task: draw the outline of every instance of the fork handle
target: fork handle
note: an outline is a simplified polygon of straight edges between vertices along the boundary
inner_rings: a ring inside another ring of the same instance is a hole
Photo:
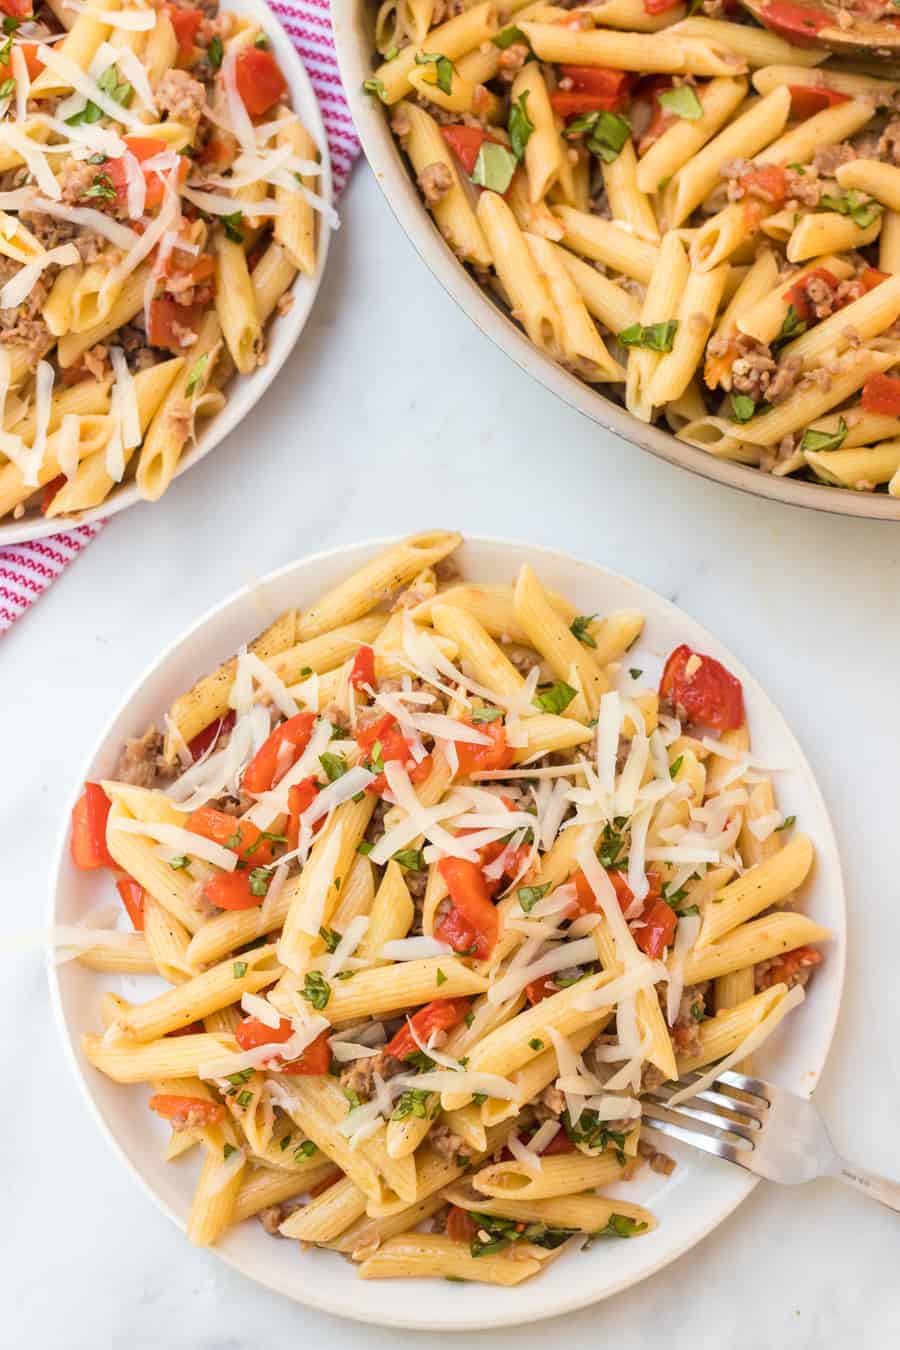
[[[900,1182],[888,1179],[858,1166],[838,1156],[836,1164],[830,1174],[836,1178],[873,1199],[877,1200],[896,1212],[900,1213]]]

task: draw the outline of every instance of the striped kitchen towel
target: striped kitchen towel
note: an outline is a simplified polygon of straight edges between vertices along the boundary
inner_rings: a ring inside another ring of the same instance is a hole
[[[275,0],[270,5],[291,39],[303,62],[316,92],[326,129],[331,154],[335,195],[341,191],[360,148],[339,75],[332,35],[329,0]],[[0,633],[5,632],[41,595],[103,527],[104,521],[77,526],[46,538],[0,549]]]

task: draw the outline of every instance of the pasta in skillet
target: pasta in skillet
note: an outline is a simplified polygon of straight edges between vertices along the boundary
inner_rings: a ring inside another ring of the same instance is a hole
[[[575,8],[533,0],[453,5],[385,2],[375,28],[381,62],[363,88],[382,101],[434,221],[450,248],[496,296],[540,349],[645,422],[660,421],[685,442],[724,459],[842,487],[900,494],[900,378],[892,372],[900,356],[900,129],[896,66],[840,62],[815,45],[808,12],[775,0],[763,7],[771,31],[740,20],[691,16],[677,0],[604,0]],[[852,6],[841,5],[839,28],[853,30]]]
[[[153,501],[165,491],[199,423],[222,409],[233,373],[249,374],[266,361],[266,324],[289,307],[293,279],[316,271],[316,212],[329,209],[316,191],[320,152],[288,104],[288,85],[261,29],[244,16],[176,3],[62,0],[31,14],[27,0],[5,0],[0,68],[0,389],[0,517],[39,511],[49,517],[68,517],[101,504],[118,483],[132,476],[142,496]]]
[[[164,726],[125,746],[116,779],[87,785],[73,812],[71,852],[78,867],[110,869],[135,931],[66,929],[57,940],[94,970],[158,973],[169,987],[141,1003],[105,995],[105,1029],[82,1040],[87,1060],[117,1083],[151,1085],[149,1108],[171,1123],[168,1158],[198,1146],[203,1161],[188,1228],[194,1243],[212,1243],[231,1226],[257,1214],[268,1231],[347,1254],[365,1278],[446,1276],[512,1286],[587,1237],[637,1238],[654,1230],[652,1213],[605,1190],[648,1165],[665,1172],[674,1164],[641,1136],[642,1092],[714,1064],[742,1063],[800,1001],[829,933],[794,906],[813,861],[813,844],[777,809],[771,779],[753,760],[740,683],[714,659],[679,645],[666,661],[657,689],[624,659],[643,627],[637,610],[583,616],[525,565],[510,586],[482,586],[452,576],[458,534],[436,530],[401,540],[304,610],[291,611],[171,705]]]

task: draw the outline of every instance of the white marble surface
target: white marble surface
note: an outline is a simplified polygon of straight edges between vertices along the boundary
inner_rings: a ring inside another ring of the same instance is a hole
[[[820,779],[843,851],[850,912],[850,945],[845,999],[834,1049],[818,1095],[839,1144],[871,1167],[900,1175],[897,948],[900,943],[897,680],[900,667],[900,534],[895,527],[791,510],[705,483],[614,440],[536,387],[478,333],[437,287],[403,239],[364,167],[349,188],[318,308],[299,348],[247,426],[174,487],[162,505],[123,513],[3,642],[0,668],[5,788],[0,806],[0,932],[44,921],[50,846],[76,775],[110,710],[161,646],[229,590],[305,552],[364,537],[437,524],[559,545],[633,575],[674,599],[720,635],[767,686],[795,729]],[[37,1350],[182,1350],[254,1350],[261,1345],[412,1347],[414,1337],[312,1314],[241,1279],[208,1252],[196,1252],[132,1181],[96,1131],[56,1044],[40,961],[6,962],[0,993],[4,1034],[1,1268],[5,1295],[0,1344]],[[667,1350],[886,1347],[900,1343],[900,1293],[896,1273],[900,1217],[828,1183],[793,1191],[764,1187],[694,1252],[639,1288],[565,1320],[553,1333],[579,1346],[603,1341],[619,1350],[666,1344]],[[490,1334],[498,1347],[543,1345],[549,1326]]]

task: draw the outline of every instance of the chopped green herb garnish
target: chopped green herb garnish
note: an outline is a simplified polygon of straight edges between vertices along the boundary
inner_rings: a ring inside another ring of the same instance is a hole
[[[562,1114],[562,1124],[573,1143],[583,1145],[591,1151],[604,1151],[612,1145],[621,1165],[625,1164],[624,1146],[627,1132],[612,1131],[608,1127],[609,1122],[599,1120],[596,1111],[583,1110],[579,1118],[577,1126],[572,1125],[568,1110]]]
[[[226,1142],[223,1149],[223,1155],[226,1162],[233,1154],[239,1151],[236,1147]]]
[[[251,1067],[250,1068],[227,1075],[227,1081],[236,1087],[241,1086],[250,1080],[254,1071]]]
[[[684,757],[682,753],[675,759],[670,766],[670,778],[675,780],[682,765]]]
[[[617,334],[620,345],[627,347],[640,347],[659,352],[667,352],[672,350],[679,323],[679,320],[669,320],[648,325],[634,324]]]
[[[418,65],[434,64],[436,71],[436,86],[444,93],[449,95],[452,91],[454,68],[451,60],[442,54],[434,53],[416,53],[414,62]]]
[[[830,433],[808,429],[804,433],[800,446],[800,450],[821,452],[826,451],[834,451],[840,449],[848,433],[848,427],[844,418],[840,416],[836,432]]]
[[[363,856],[368,856],[373,850],[375,846],[372,842],[364,840],[357,845],[357,853]]]
[[[538,1038],[532,1038],[529,1042],[530,1048],[535,1051],[540,1051],[544,1049],[544,1042]]]
[[[774,832],[780,832],[792,828],[796,822],[796,816],[794,815],[787,816],[782,824],[776,828]]]
[[[388,51],[384,53],[384,61],[389,62],[395,59],[399,53],[399,47],[395,45],[386,50]]]
[[[435,1114],[439,1103],[430,1100],[435,1095],[423,1090],[410,1089],[403,1092],[397,1101],[392,1114],[392,1119],[401,1120],[411,1116],[420,1119],[426,1119],[431,1114]]]
[[[503,50],[517,43],[525,45],[530,48],[530,43],[525,33],[518,27],[514,25],[510,25],[500,31],[492,40],[494,45]]]
[[[84,198],[116,199],[116,190],[107,174],[97,174],[91,185],[83,194]],[[0,87],[0,97],[5,96],[4,91],[7,80]]]
[[[563,713],[577,695],[577,691],[564,681],[559,680],[545,688],[539,689],[533,701],[536,706],[545,712],[558,715]]]
[[[244,1090],[237,1095],[236,1100],[237,1104],[243,1108],[246,1108],[250,1106],[253,1100],[253,1092],[246,1090]]]
[[[223,45],[220,37],[217,35],[212,38],[207,49],[207,59],[210,66],[216,70],[220,68],[223,60]]]
[[[730,396],[732,408],[732,419],[741,424],[749,422],[756,412],[756,405],[754,401],[749,395],[732,392]]]
[[[638,668],[629,668],[629,674],[634,681],[638,680],[643,673],[642,669]]]
[[[438,968],[436,974],[436,982],[437,986],[440,986],[447,982],[448,978],[440,967]]]
[[[702,119],[703,109],[699,99],[693,87],[687,84],[656,93],[656,99],[659,105],[666,111],[686,120],[694,121]]]
[[[426,865],[422,849],[406,849],[400,851],[393,855],[393,860],[406,869],[414,871],[421,871],[425,869]]]
[[[473,710],[471,717],[472,722],[476,724],[491,723],[503,717],[503,710],[492,707],[481,707]]]
[[[188,868],[190,864],[190,861],[187,855],[180,855],[169,860],[170,867],[174,870],[184,870]]]
[[[210,352],[205,352],[195,361],[190,370],[187,384],[185,390],[186,397],[190,397],[203,379],[210,359]]]
[[[646,1230],[648,1226],[646,1222],[642,1222],[617,1213],[612,1213],[604,1228],[592,1234],[591,1237],[605,1237],[630,1238]]]
[[[225,214],[220,217],[227,239],[236,243],[244,243],[244,235],[242,231],[239,227],[243,222],[243,213],[239,210],[231,213]]]
[[[385,104],[388,100],[384,83],[379,79],[373,77],[363,81],[362,87],[363,91],[371,95],[376,95]]]
[[[309,1158],[317,1152],[317,1145],[311,1140],[308,1139],[301,1142],[294,1152],[294,1159],[299,1162],[303,1158]]]
[[[321,1011],[327,1006],[331,993],[331,988],[320,972],[312,971],[306,973],[302,995],[315,1009]]]
[[[508,120],[508,128],[513,152],[517,160],[521,162],[524,156],[526,146],[534,129],[534,125],[528,115],[527,108],[528,90],[522,93],[518,99],[511,103]]]
[[[604,827],[598,848],[598,859],[603,867],[607,870],[617,869],[624,870],[628,867],[627,856],[623,858],[623,852],[626,847],[626,842],[624,830],[627,825],[627,817],[616,817],[612,823],[607,823]]]
[[[800,336],[807,331],[807,323],[800,318],[794,306],[790,304],[776,340],[777,343],[788,341]]]
[[[251,870],[248,877],[250,893],[256,897],[265,897],[268,892],[272,877],[272,873],[265,868],[258,867]]]
[[[233,962],[233,975],[235,979],[241,979],[246,975],[248,968],[248,962],[241,960]]]
[[[341,940],[342,935],[337,931],[327,927],[323,926],[319,928],[319,935],[324,943],[329,954],[333,954],[336,950]]]
[[[254,47],[260,50],[264,50],[268,49],[269,45],[268,39],[264,33],[259,33],[254,42]]]
[[[871,198],[865,196],[855,190],[851,189],[840,196],[824,194],[820,198],[819,209],[833,211],[850,217],[857,226],[863,229],[870,227],[883,211],[882,205]]]
[[[348,765],[346,760],[343,756],[330,752],[326,752],[319,756],[319,760],[330,782],[334,782],[348,772]]]
[[[505,193],[509,186],[517,166],[516,156],[505,147],[494,142],[485,140],[480,147],[471,177],[473,183],[501,194]]]
[[[521,908],[526,914],[530,912],[540,900],[549,891],[551,883],[546,884],[519,888],[517,894]]]
[[[631,126],[627,119],[609,111],[599,111],[581,115],[572,120],[565,129],[565,136],[570,139],[583,135],[586,148],[605,163],[611,163],[616,160],[631,134]]]
[[[575,636],[578,641],[591,648],[596,648],[597,644],[595,640],[588,630],[589,624],[598,616],[595,614],[591,615],[580,615],[575,618],[570,626],[570,632]]]

